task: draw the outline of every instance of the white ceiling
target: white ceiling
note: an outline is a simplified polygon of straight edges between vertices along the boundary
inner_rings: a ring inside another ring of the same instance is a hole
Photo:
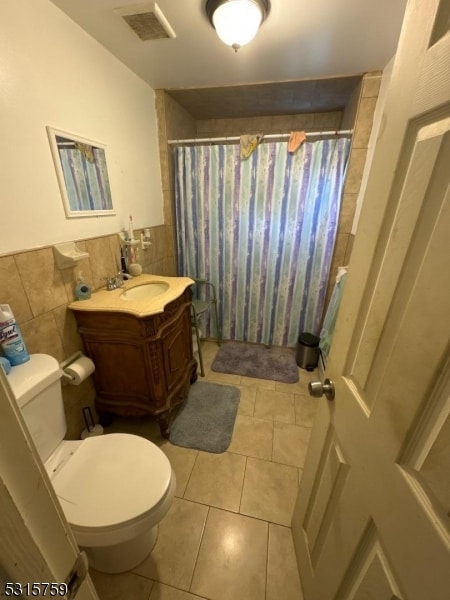
[[[407,0],[272,0],[271,12],[254,40],[236,54],[218,39],[206,16],[204,8],[206,0],[157,0],[157,4],[176,33],[176,38],[142,42],[112,9],[146,3],[139,0],[50,0],[138,75],[155,89],[210,87],[265,82],[275,82],[359,74],[370,71],[383,69],[395,52]]]

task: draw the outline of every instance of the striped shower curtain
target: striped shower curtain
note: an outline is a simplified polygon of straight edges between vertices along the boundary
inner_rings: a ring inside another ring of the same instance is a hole
[[[59,154],[66,187],[70,210],[74,211],[113,210],[105,153],[103,149],[90,146],[92,153],[87,159],[84,153],[76,149],[58,147]],[[57,141],[65,139],[57,136]]]
[[[288,153],[286,142],[262,143],[247,160],[240,160],[240,145],[183,146],[175,149],[175,184],[179,275],[206,278],[216,285],[223,338],[280,346],[295,346],[300,331],[319,333],[338,223],[342,185],[350,141],[343,138],[304,143],[294,154]],[[215,334],[208,319],[204,326],[206,336]]]

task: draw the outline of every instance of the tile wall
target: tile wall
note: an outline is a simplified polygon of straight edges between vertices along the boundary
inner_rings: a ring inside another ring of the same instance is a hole
[[[10,305],[20,326],[29,353],[43,353],[52,355],[60,362],[83,348],[72,311],[66,307],[73,300],[77,273],[81,272],[86,282],[95,290],[104,286],[104,278],[117,272],[120,253],[120,248],[117,234],[75,241],[80,249],[89,253],[89,258],[79,262],[75,268],[60,270],[55,265],[52,247],[28,250],[0,257],[0,279],[1,301]],[[164,225],[151,228],[152,245],[149,249],[140,251],[140,261],[144,272],[168,276],[175,275],[172,234],[171,226]],[[77,439],[84,426],[82,407],[93,406],[95,394],[92,378],[90,377],[79,386],[62,386],[68,425],[67,439]],[[142,230],[136,230],[139,236]]]
[[[209,119],[205,120],[197,121],[197,137],[234,136],[238,136],[242,134],[256,134],[260,133],[267,134],[289,133],[292,131],[302,130],[307,131],[334,130],[340,128],[342,117],[342,111],[334,111],[336,112],[312,113],[305,113],[293,115],[261,116],[250,118]]]
[[[342,200],[338,232],[327,293],[326,303],[327,305],[334,286],[338,267],[348,265],[350,259],[354,238],[352,231],[353,221],[364,169],[375,109],[381,83],[382,72],[371,72],[364,75],[360,84],[356,89],[344,113],[341,126],[344,129],[354,129],[346,179]]]
[[[188,139],[196,137],[197,127],[196,121],[174,100],[162,90],[156,90],[156,109],[158,125],[159,146],[161,166],[161,176],[163,192],[164,210],[164,221],[166,225],[170,225],[174,233],[175,222],[174,201],[174,176],[173,169],[172,148],[168,145],[167,141],[173,139]],[[173,251],[175,255],[175,237],[173,240]]]

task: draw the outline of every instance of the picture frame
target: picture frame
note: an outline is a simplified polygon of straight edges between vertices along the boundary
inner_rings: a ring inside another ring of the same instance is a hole
[[[115,215],[112,199],[106,160],[105,145],[101,143],[80,136],[47,126],[47,131],[59,186],[67,219],[68,218],[94,217]]]

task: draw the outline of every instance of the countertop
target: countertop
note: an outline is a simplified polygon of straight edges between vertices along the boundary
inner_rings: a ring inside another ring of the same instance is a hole
[[[165,306],[177,298],[184,292],[186,288],[194,284],[193,280],[187,277],[167,277],[155,275],[142,274],[130,280],[126,280],[122,287],[110,291],[105,288],[93,292],[91,298],[86,300],[76,300],[67,305],[71,310],[78,311],[101,311],[122,312],[134,315],[138,317],[145,317],[164,312]],[[130,299],[124,300],[121,296],[124,292],[133,288],[144,285],[150,283],[166,283],[169,285],[168,290],[154,297],[143,299]]]

